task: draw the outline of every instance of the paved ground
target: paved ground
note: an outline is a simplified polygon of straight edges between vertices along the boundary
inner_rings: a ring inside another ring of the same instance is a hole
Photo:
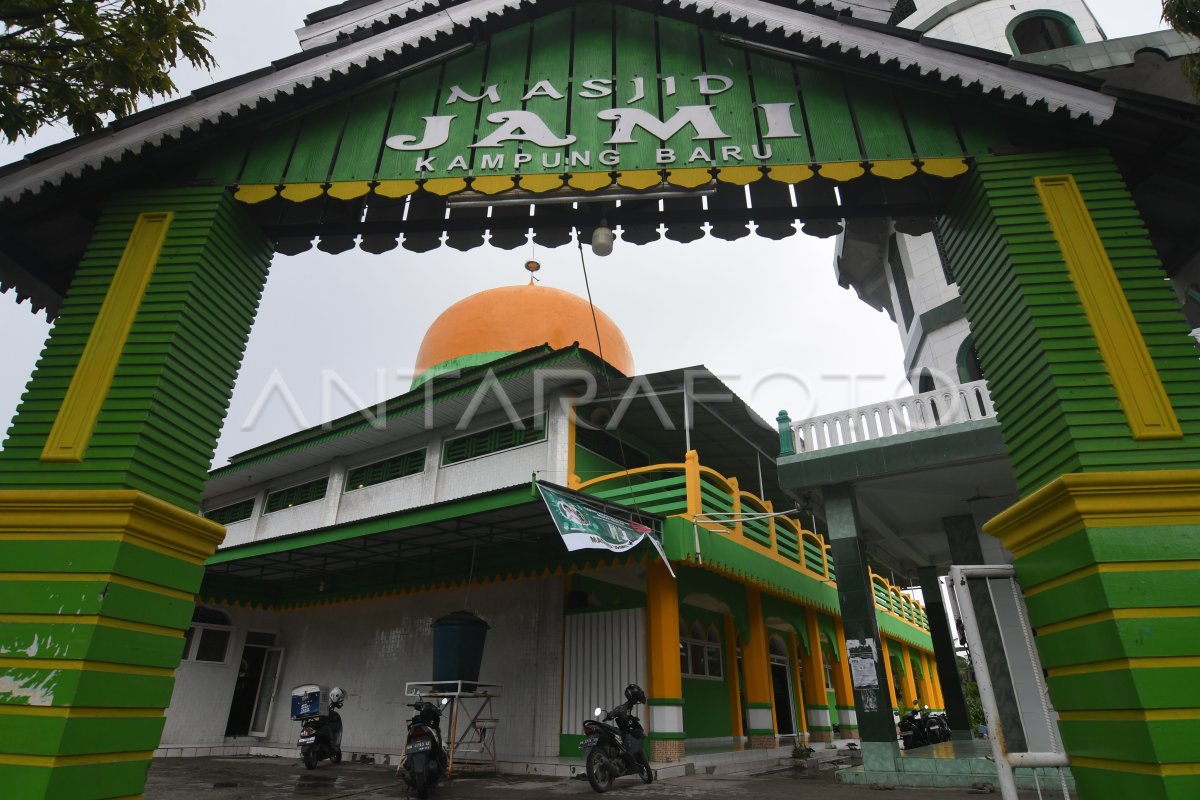
[[[194,800],[197,796],[210,800],[279,800],[283,798],[303,798],[307,800],[379,800],[405,798],[404,786],[387,766],[344,763],[335,767],[323,762],[311,772],[297,760],[277,758],[220,758],[158,759],[152,763],[144,800]],[[716,800],[732,797],[747,800],[923,800],[973,800],[1000,795],[973,793],[964,789],[876,789],[835,784],[828,769],[813,776],[800,769],[756,776],[702,775],[672,778],[644,786],[636,777],[620,778],[608,794],[611,798],[676,798],[680,800]],[[588,798],[596,796],[586,781],[516,776],[462,776],[437,786],[431,797],[443,800],[524,800],[528,798]]]

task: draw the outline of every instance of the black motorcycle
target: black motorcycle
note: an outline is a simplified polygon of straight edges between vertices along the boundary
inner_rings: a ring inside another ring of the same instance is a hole
[[[408,705],[416,711],[408,724],[402,773],[405,783],[422,800],[428,797],[429,792],[448,771],[448,759],[444,748],[440,729],[441,709],[431,702],[419,700]],[[443,706],[449,702],[446,697],[440,701]]]
[[[899,729],[904,749],[909,750],[932,744],[936,744],[951,740],[951,734],[944,715],[929,712],[915,705],[900,720]]]
[[[342,759],[341,743],[343,727],[342,720],[337,710],[344,705],[344,692],[336,686],[329,694],[328,715],[315,714],[301,718],[302,729],[297,743],[300,747],[301,757],[306,768],[314,770],[320,760],[328,759],[332,764],[338,764]]]
[[[598,717],[603,713],[602,719],[586,720],[583,725],[585,737],[579,745],[585,754],[587,779],[595,792],[602,793],[611,788],[614,778],[637,773],[646,784],[652,783],[654,774],[643,752],[644,730],[638,718],[631,713],[635,705],[647,702],[644,690],[632,683],[625,690],[626,702],[605,713],[598,707],[594,713]]]

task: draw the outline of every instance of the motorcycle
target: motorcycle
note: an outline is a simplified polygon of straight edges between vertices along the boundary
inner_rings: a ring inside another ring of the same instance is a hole
[[[408,725],[402,769],[405,783],[422,800],[428,797],[429,792],[448,770],[448,759],[443,744],[440,728],[441,708],[419,698],[416,702],[408,704],[415,712]],[[443,697],[440,702],[443,707],[450,701]]]
[[[339,764],[342,758],[341,745],[343,725],[337,710],[343,706],[345,694],[341,688],[335,687],[329,691],[328,715],[312,714],[300,718],[302,729],[298,741],[301,757],[306,768],[314,770],[320,760],[327,759],[333,764]]]
[[[925,712],[925,721],[926,737],[931,744],[935,744],[950,741],[952,736],[945,714],[941,713],[933,713]]]
[[[943,714],[932,713],[915,705],[901,719],[899,726],[900,735],[906,750],[948,741],[952,738],[949,726]]]
[[[643,752],[644,730],[638,718],[631,713],[637,704],[646,702],[646,696],[643,690],[635,684],[630,684],[625,690],[626,702],[607,712],[598,707],[593,714],[603,718],[586,720],[583,726],[585,737],[580,744],[585,756],[586,774],[591,787],[599,794],[611,788],[614,778],[638,773],[644,783],[649,784],[654,780],[653,772]],[[616,725],[608,724],[612,720]]]

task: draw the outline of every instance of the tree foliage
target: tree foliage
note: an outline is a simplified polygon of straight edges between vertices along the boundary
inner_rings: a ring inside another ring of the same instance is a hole
[[[168,71],[182,58],[197,68],[216,65],[206,46],[210,33],[193,19],[204,9],[205,0],[0,0],[0,134],[11,140],[31,134],[47,123],[63,120],[78,134],[101,128],[107,115],[121,117],[133,112],[140,97],[165,97],[176,90]]]
[[[1200,0],[1163,0],[1163,17],[1176,31],[1193,36],[1200,37]],[[1200,93],[1200,57],[1194,54],[1182,59],[1182,69],[1194,88]]]

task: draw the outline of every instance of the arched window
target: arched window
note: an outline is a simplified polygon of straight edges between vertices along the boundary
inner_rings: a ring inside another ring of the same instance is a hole
[[[927,367],[920,372],[918,384],[918,393],[922,394],[933,391],[937,388],[931,372]]]
[[[956,361],[960,383],[970,383],[984,378],[977,351],[974,346],[972,337],[968,334],[961,344],[956,357]]]
[[[770,662],[774,664],[781,664],[785,666],[789,665],[788,653],[786,644],[781,636],[777,635],[772,635],[769,640],[769,654]]]
[[[227,660],[227,654],[232,633],[232,623],[230,617],[220,610],[198,605],[193,613],[191,625],[185,634],[185,643],[181,660],[224,664]]]
[[[1036,10],[1017,17],[1008,26],[1007,35],[1014,54],[1031,54],[1083,43],[1083,40],[1072,18],[1058,12],[1043,10]]]
[[[718,679],[722,678],[721,643],[720,636],[715,626],[710,626],[706,631],[703,625],[697,620],[689,628],[681,621],[681,672],[683,676],[694,678],[713,678]]]

